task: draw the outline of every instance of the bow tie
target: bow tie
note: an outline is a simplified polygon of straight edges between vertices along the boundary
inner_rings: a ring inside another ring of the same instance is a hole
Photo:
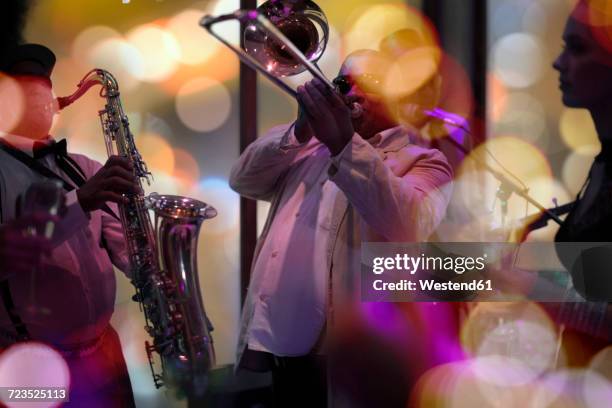
[[[51,144],[47,144],[40,142],[34,143],[33,148],[33,157],[36,159],[42,158],[52,153],[55,156],[67,156],[67,144],[65,139],[60,140],[62,141],[56,142],[52,142]]]

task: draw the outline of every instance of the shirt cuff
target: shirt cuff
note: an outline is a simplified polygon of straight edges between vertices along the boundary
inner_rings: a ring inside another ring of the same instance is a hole
[[[65,197],[65,202],[67,210],[64,219],[79,226],[89,223],[90,218],[89,214],[84,211],[81,206],[78,200],[77,193],[76,189],[67,193]]]
[[[308,144],[308,141],[301,143],[296,138],[294,131],[295,127],[295,123],[293,123],[283,136],[280,141],[279,150],[283,152],[287,152],[293,150],[299,149],[303,147]]]
[[[331,162],[328,170],[328,174],[330,177],[334,176],[337,172],[341,165],[342,161],[351,160],[350,157],[352,154],[353,148],[360,146],[365,143],[367,143],[358,133],[354,133],[351,139],[340,152],[336,155],[330,158]]]

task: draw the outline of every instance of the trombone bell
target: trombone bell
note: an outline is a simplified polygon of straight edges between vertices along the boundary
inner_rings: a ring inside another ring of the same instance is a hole
[[[327,20],[322,10],[312,1],[286,1],[269,0],[256,9],[259,15],[269,20],[304,56],[308,61],[315,63],[322,55],[329,39],[329,28]],[[252,22],[245,29],[243,38],[244,50],[262,65],[270,74],[280,77],[295,75],[305,71],[307,67],[290,52],[285,44],[278,40],[259,24]]]

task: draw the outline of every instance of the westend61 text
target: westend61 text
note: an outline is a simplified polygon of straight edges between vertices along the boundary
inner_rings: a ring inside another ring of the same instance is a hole
[[[397,282],[385,282],[381,280],[375,280],[373,283],[374,290],[379,291],[414,291],[418,290],[425,291],[493,291],[491,280],[476,280],[469,282],[437,282],[433,280],[419,280],[418,289],[416,282],[409,280],[401,280]]]

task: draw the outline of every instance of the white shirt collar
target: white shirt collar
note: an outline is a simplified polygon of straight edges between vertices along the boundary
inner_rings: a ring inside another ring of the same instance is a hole
[[[2,139],[12,146],[32,156],[33,154],[33,147],[35,143],[42,143],[46,145],[51,145],[55,140],[50,136],[44,139],[36,140],[29,138],[17,135],[9,134],[2,135]]]

